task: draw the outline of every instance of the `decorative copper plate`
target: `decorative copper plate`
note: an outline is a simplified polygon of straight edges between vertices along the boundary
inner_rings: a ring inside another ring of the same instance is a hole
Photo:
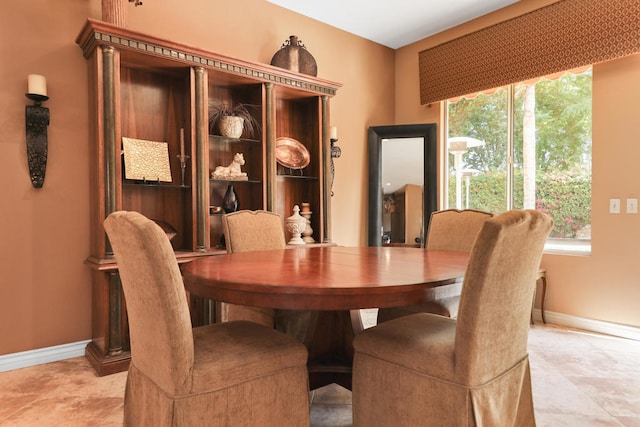
[[[310,155],[305,146],[295,139],[287,137],[281,137],[276,139],[275,153],[277,162],[286,167],[292,169],[301,169],[309,165],[310,161]]]

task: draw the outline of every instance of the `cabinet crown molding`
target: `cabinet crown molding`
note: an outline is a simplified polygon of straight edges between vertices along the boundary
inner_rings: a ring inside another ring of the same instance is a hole
[[[175,66],[179,64],[185,64],[191,66],[199,66],[219,72],[227,74],[232,78],[237,78],[240,83],[245,78],[269,82],[288,88],[301,90],[323,95],[334,96],[342,84],[293,72],[269,65],[240,60],[188,45],[171,41],[135,31],[94,19],[88,19],[85,25],[76,39],[76,43],[83,51],[84,58],[89,58],[98,47],[111,46],[123,52],[123,60],[135,61],[136,53],[143,54],[146,59],[153,57],[159,66]]]

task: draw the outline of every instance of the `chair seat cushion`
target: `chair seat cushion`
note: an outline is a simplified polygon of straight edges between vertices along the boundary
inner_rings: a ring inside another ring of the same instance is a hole
[[[423,303],[414,305],[396,307],[380,308],[378,312],[377,323],[380,324],[388,321],[397,318],[417,313],[430,313],[437,314],[442,316],[455,318],[458,312],[459,300],[462,288],[462,281],[455,283],[436,287],[429,289],[425,292],[424,297],[427,301]]]
[[[456,321],[449,318],[427,313],[421,313],[395,319],[378,325],[363,332],[354,339],[354,348],[357,352],[395,364],[428,376],[435,376],[445,380],[454,381],[454,370],[455,362],[454,357]]]
[[[308,352],[305,346],[297,340],[267,327],[246,321],[233,321],[199,327],[193,329],[195,348],[194,368],[191,393],[223,389],[231,386],[293,367],[306,365]]]

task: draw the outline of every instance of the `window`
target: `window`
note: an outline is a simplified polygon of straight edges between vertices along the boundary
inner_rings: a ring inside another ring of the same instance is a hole
[[[549,214],[555,222],[547,248],[581,252],[590,251],[591,221],[591,127],[592,69],[577,73],[566,72],[562,75],[502,87],[490,93],[482,93],[447,101],[448,173],[445,198],[449,207],[482,209],[497,213],[512,209],[535,209]]]

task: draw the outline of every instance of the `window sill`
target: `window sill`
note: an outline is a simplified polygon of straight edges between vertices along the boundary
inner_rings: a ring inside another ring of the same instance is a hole
[[[553,254],[586,256],[591,255],[591,240],[573,239],[548,239],[544,248],[544,253]]]

